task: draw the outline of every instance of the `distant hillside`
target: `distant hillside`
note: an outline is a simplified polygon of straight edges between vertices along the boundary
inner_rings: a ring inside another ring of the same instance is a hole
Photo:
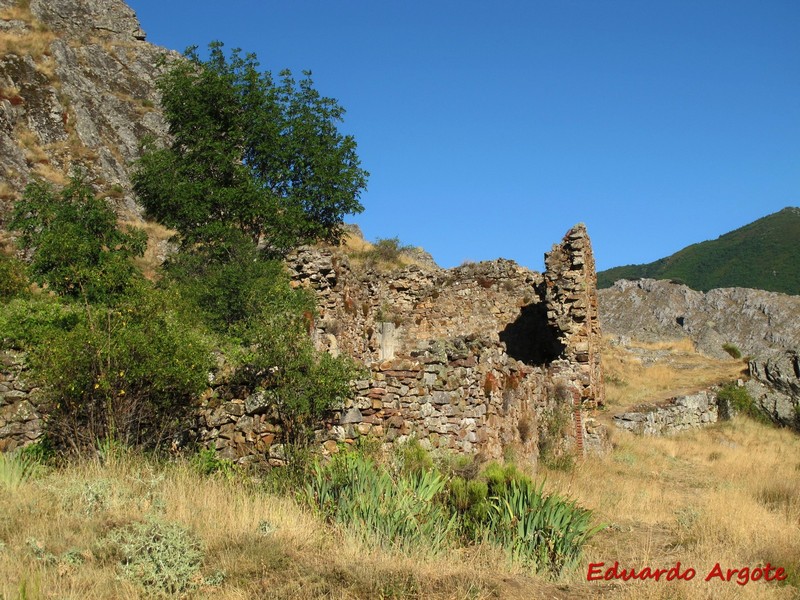
[[[695,290],[706,291],[717,288],[738,287],[759,289],[796,295],[800,295],[800,208],[788,207],[713,240],[691,245],[669,257],[648,264],[617,267],[598,273],[598,287],[609,288],[616,280],[645,278],[658,279],[667,279],[684,284]]]

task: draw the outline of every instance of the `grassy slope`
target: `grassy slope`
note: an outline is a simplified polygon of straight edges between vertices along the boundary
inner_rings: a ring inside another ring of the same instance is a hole
[[[643,438],[612,429],[612,453],[579,461],[571,471],[544,471],[547,489],[574,497],[609,526],[589,543],[580,567],[555,583],[509,565],[501,554],[488,547],[452,551],[441,556],[402,555],[373,548],[321,522],[288,498],[268,494],[257,482],[202,476],[186,462],[160,464],[116,452],[103,464],[91,460],[46,473],[8,489],[0,482],[0,598],[147,598],[145,591],[121,576],[117,560],[104,542],[111,530],[153,517],[188,528],[201,542],[205,555],[191,598],[237,599],[376,598],[519,598],[728,599],[749,598],[790,599],[800,597],[800,436],[743,419],[667,438]],[[738,376],[741,363],[708,359],[696,354],[689,342],[605,348],[604,361],[611,380],[608,389],[609,413],[629,404]],[[586,582],[588,563],[616,561],[624,568],[669,568],[679,562],[698,571],[693,581]],[[717,561],[726,569],[771,563],[789,571],[789,584],[751,582],[746,585],[703,579]]]
[[[600,287],[608,287],[620,279],[652,278],[677,280],[700,291],[723,287],[745,287],[800,295],[800,208],[786,208],[713,240],[692,245],[671,256],[649,264],[618,267],[598,273],[598,283]]]

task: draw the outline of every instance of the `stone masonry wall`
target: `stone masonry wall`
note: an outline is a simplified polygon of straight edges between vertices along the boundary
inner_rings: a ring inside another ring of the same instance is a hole
[[[36,398],[36,389],[28,378],[26,372],[25,358],[23,354],[4,350],[0,355],[0,451],[11,451],[37,441],[42,436],[42,421]]]
[[[652,436],[671,435],[684,430],[706,426],[721,420],[729,419],[732,415],[732,408],[726,405],[719,406],[716,393],[712,391],[702,391],[691,395],[676,397],[665,403],[658,405],[643,405],[634,410],[614,416],[614,422],[616,426],[640,435]]]
[[[334,354],[346,352],[367,366],[369,377],[352,383],[352,395],[318,428],[317,439],[326,452],[336,452],[340,443],[353,444],[360,436],[371,436],[388,444],[414,437],[424,446],[498,458],[508,449],[535,462],[544,436],[556,437],[547,446],[556,453],[598,450],[603,446],[603,432],[587,414],[603,401],[598,354],[594,351],[598,340],[594,264],[585,227],[576,227],[546,256],[547,271],[543,276],[505,260],[466,265],[450,270],[412,266],[391,274],[352,268],[347,256],[334,249],[299,249],[287,262],[294,285],[310,287],[317,297],[318,312],[312,334],[318,347]],[[202,398],[194,425],[186,436],[235,460],[264,455],[275,464],[284,458],[280,427],[266,394],[226,383],[223,368]],[[14,425],[15,439],[31,435],[31,425]],[[37,414],[23,423],[41,423]]]

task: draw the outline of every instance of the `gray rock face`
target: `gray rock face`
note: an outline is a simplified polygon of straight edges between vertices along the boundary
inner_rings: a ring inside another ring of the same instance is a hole
[[[127,40],[143,40],[145,35],[133,10],[121,0],[30,0],[30,12],[40,21],[51,29],[79,35],[84,34],[89,30],[98,30],[112,35],[116,38]]]
[[[598,291],[600,320],[604,331],[613,335],[630,337],[644,341],[653,341],[666,338],[691,338],[702,353],[721,358],[728,356],[721,346],[727,343],[735,344],[745,356],[764,357],[779,355],[787,350],[800,347],[800,297],[758,290],[735,288],[716,289],[705,293],[694,291],[685,286],[663,281],[644,279],[635,281],[620,280],[611,288]]]
[[[746,385],[748,392],[775,423],[800,429],[800,362],[797,351],[800,346],[800,297],[758,290],[738,288],[715,289],[705,293],[694,291],[685,286],[662,281],[644,279],[635,281],[618,280],[612,288],[599,291],[600,320],[605,331],[614,335],[648,341],[689,337],[703,353],[721,358],[727,357],[722,344],[735,344],[743,354],[754,357],[749,364],[752,379]]]
[[[31,0],[29,16],[24,20],[1,20],[0,35],[14,35],[16,41],[8,45],[12,50],[0,58],[0,176],[7,188],[0,198],[0,230],[13,204],[33,177],[42,177],[60,184],[76,164],[84,165],[101,195],[112,195],[122,217],[137,220],[141,210],[135,202],[130,183],[131,164],[139,155],[139,145],[144,137],[166,140],[167,128],[159,109],[155,81],[161,70],[162,56],[177,57],[174,53],[145,42],[135,13],[122,0]],[[0,11],[15,4],[7,0],[0,0]],[[46,43],[43,50],[36,50],[35,39],[40,46],[43,38]]]
[[[746,383],[747,390],[761,408],[777,423],[800,430],[800,357],[796,350],[764,360],[753,360],[749,364],[752,379]]]

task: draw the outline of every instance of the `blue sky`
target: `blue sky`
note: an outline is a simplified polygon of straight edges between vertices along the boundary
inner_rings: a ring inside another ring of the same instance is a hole
[[[363,197],[364,213],[346,220],[360,225],[367,239],[398,236],[404,243],[425,247],[443,267],[502,257],[541,271],[543,254],[575,223],[585,221],[594,245],[598,269],[659,259],[693,243],[713,238],[787,206],[800,204],[800,0],[531,0],[525,1],[267,0],[129,0],[151,42],[177,50],[215,40],[257,54],[265,71],[311,69],[317,90],[338,100],[347,111],[341,130],[355,137],[363,167],[372,174]]]

